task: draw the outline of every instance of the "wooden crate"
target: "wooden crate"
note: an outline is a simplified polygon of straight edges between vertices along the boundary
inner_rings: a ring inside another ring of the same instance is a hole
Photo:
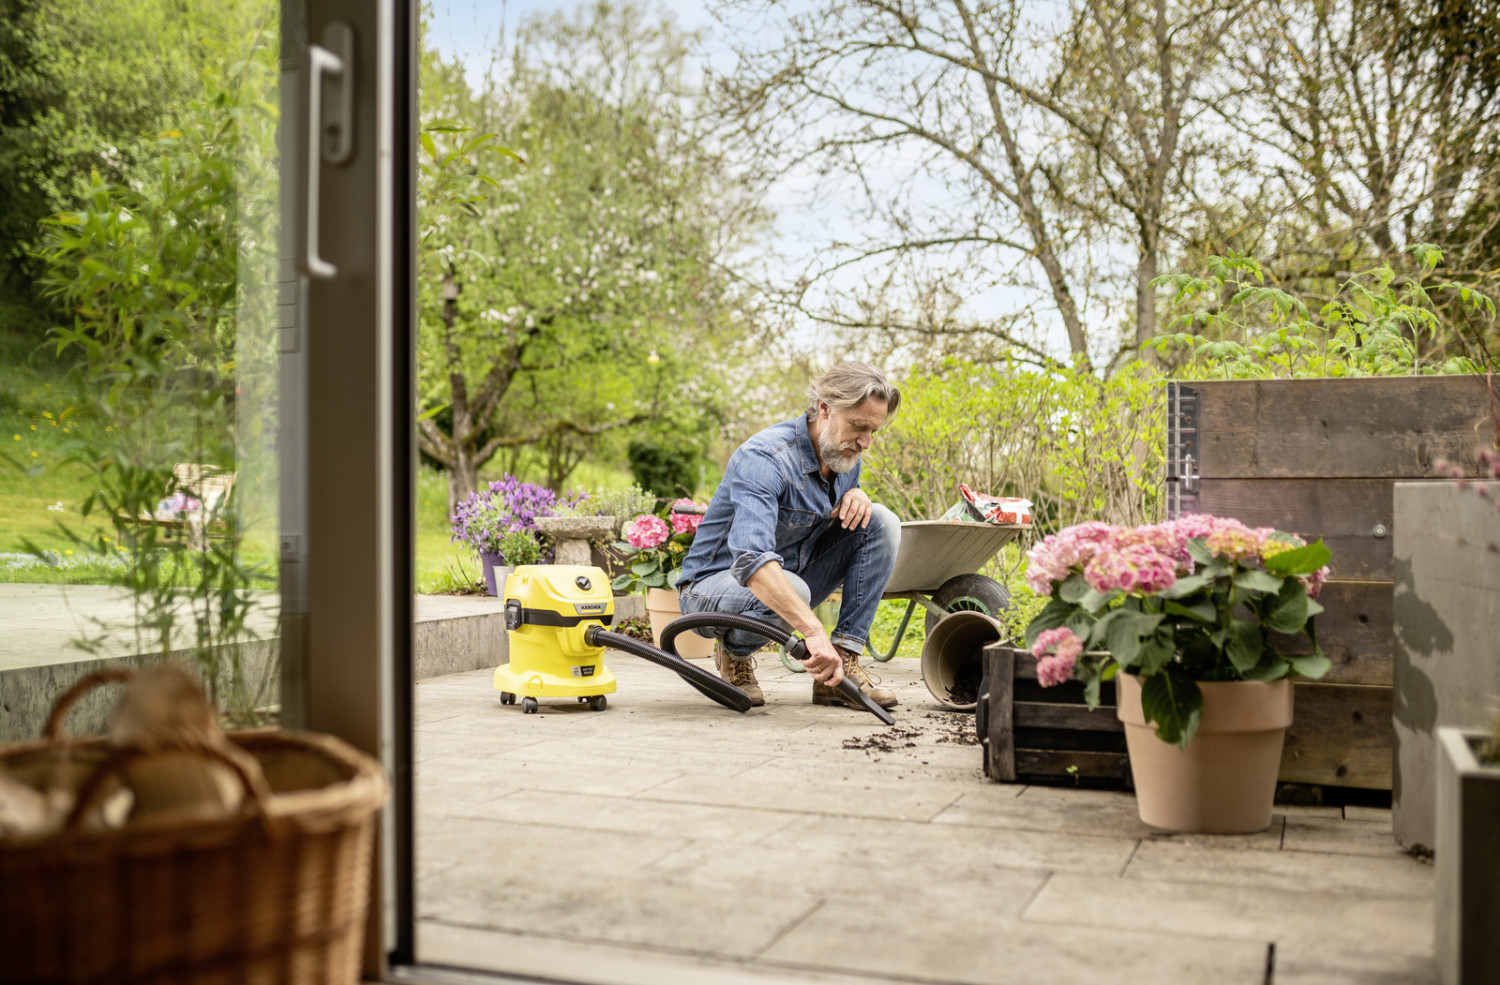
[[[1332,552],[1332,575],[1320,599],[1327,611],[1315,619],[1319,642],[1335,666],[1322,681],[1296,684],[1294,721],[1288,735],[1279,779],[1286,782],[1383,790],[1392,789],[1393,638],[1392,634],[1394,487],[1397,481],[1434,480],[1436,459],[1445,458],[1475,477],[1483,472],[1475,452],[1497,438],[1491,396],[1484,376],[1212,381],[1169,384],[1167,496],[1169,517],[1204,512],[1323,539]]]
[[[985,775],[999,781],[1095,787],[1124,788],[1131,784],[1123,727],[1115,714],[1113,682],[1101,685],[1101,705],[1092,711],[1085,705],[1082,682],[1074,681],[1043,689],[1037,681],[1036,658],[1027,651],[994,642],[983,649],[985,683],[979,700],[977,725],[984,754]]]

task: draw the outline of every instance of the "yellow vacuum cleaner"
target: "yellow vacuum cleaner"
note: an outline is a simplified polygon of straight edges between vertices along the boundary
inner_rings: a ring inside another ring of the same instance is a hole
[[[501,692],[501,704],[514,704],[520,694],[523,713],[537,713],[539,697],[573,697],[600,712],[608,706],[605,695],[616,691],[616,678],[601,661],[607,645],[674,671],[697,690],[725,707],[743,713],[752,707],[751,697],[712,672],[682,659],[675,651],[675,637],[692,628],[730,628],[751,631],[789,648],[793,658],[807,659],[806,643],[780,628],[739,614],[704,613],[681,616],[662,630],[659,648],[605,628],[613,621],[614,609],[609,579],[602,570],[590,566],[532,565],[518,567],[506,579],[504,591],[510,662],[495,669],[493,687]],[[856,703],[889,725],[895,718],[864,695],[850,678],[838,685]]]
[[[585,640],[586,629],[606,626],[613,621],[614,607],[610,583],[605,573],[596,567],[564,565],[528,565],[517,567],[506,579],[504,591],[510,662],[497,668],[492,686],[501,692],[501,704],[514,704],[520,694],[523,713],[537,713],[539,697],[575,698],[597,712],[606,709],[607,695],[616,691],[616,678],[603,664],[604,647]]]

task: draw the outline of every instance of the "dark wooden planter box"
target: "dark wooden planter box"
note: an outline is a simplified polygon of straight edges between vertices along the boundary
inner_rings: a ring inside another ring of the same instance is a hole
[[[1252,526],[1268,526],[1323,540],[1332,552],[1332,576],[1319,599],[1328,611],[1316,618],[1317,638],[1335,666],[1323,680],[1296,684],[1294,724],[1289,730],[1279,779],[1285,782],[1391,791],[1393,740],[1393,489],[1398,480],[1438,480],[1433,471],[1439,457],[1460,464],[1469,475],[1481,475],[1476,451],[1496,437],[1485,378],[1478,375],[1386,378],[1214,381],[1169,384],[1167,489],[1169,517],[1196,512],[1235,517]]]
[[[987,777],[1001,781],[1122,789],[1130,786],[1130,774],[1123,727],[1115,714],[1113,682],[1102,684],[1100,707],[1090,710],[1085,704],[1082,682],[1072,681],[1045,689],[1036,680],[1036,659],[1028,651],[996,643],[983,648],[985,686],[977,707],[977,724],[984,755],[984,770]]]

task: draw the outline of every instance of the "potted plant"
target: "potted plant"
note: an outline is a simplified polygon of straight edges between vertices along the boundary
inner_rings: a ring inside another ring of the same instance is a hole
[[[1294,535],[1266,528],[1252,529],[1235,519],[1196,515],[1136,528],[1086,522],[1045,538],[1028,553],[1027,583],[1051,599],[1027,626],[1026,641],[1038,658],[1038,679],[1045,686],[1074,677],[1084,681],[1088,705],[1098,707],[1100,681],[1116,680],[1117,714],[1126,727],[1127,746],[1142,821],[1169,830],[1227,833],[1262,830],[1269,825],[1284,736],[1292,715],[1291,673],[1318,679],[1332,667],[1316,643],[1312,618],[1323,609],[1315,600],[1326,575],[1330,553],[1320,541],[1308,545]],[[1311,654],[1285,653],[1286,638],[1302,636],[1312,644]]]
[[[489,483],[487,487],[471,494],[458,505],[452,518],[451,542],[467,544],[478,553],[483,567],[486,586],[492,596],[499,593],[494,571],[497,565],[528,563],[508,560],[500,543],[511,532],[535,532],[537,518],[551,515],[557,507],[557,495],[546,487],[522,481],[507,473],[503,479]]]
[[[524,530],[513,530],[508,532],[501,538],[499,551],[501,563],[494,565],[487,579],[493,580],[490,595],[503,596],[507,577],[516,567],[538,563],[542,552],[536,536]]]
[[[1500,955],[1491,944],[1500,933],[1500,905],[1496,905],[1495,885],[1500,876],[1500,840],[1495,837],[1495,819],[1500,816],[1500,716],[1496,716],[1490,731],[1441,725],[1438,730],[1435,872],[1436,957],[1442,985],[1460,985],[1500,981]]]
[[[646,607],[654,638],[658,641],[665,626],[681,614],[677,587],[682,562],[691,546],[702,518],[703,505],[683,497],[670,505],[667,519],[648,513],[637,515],[624,526],[624,542],[613,544],[613,549],[621,558],[625,571],[614,580],[612,587],[616,592],[644,590]],[[684,633],[677,640],[679,655],[686,657],[703,657],[712,655],[712,641],[693,633]],[[677,512],[684,509],[698,512]]]

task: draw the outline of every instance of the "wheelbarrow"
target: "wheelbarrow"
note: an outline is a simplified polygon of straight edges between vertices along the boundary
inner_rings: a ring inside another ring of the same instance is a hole
[[[960,611],[974,611],[997,618],[1009,603],[1009,594],[999,581],[976,572],[1030,525],[948,520],[902,522],[899,552],[881,599],[904,599],[909,602],[890,647],[882,653],[867,643],[867,654],[876,661],[887,662],[896,655],[918,605],[926,609],[925,627],[929,634],[943,616]],[[801,672],[806,668],[783,652],[782,663],[790,670]]]

